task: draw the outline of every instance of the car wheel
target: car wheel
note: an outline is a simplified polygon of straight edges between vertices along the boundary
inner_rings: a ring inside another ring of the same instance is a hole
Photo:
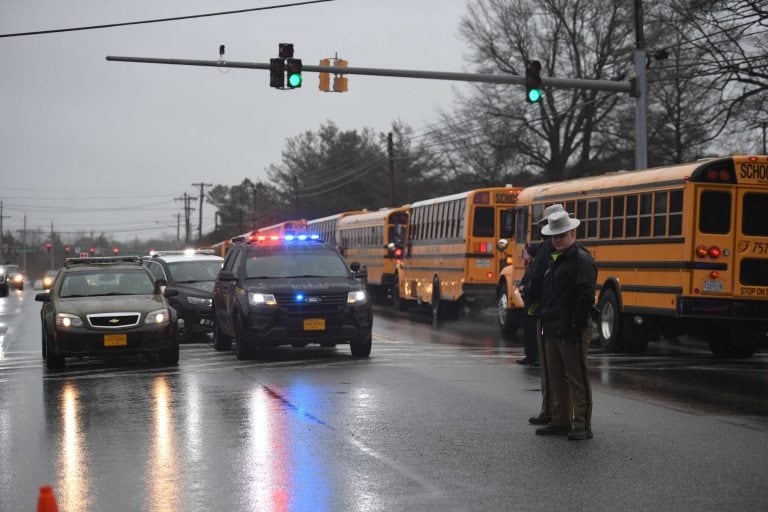
[[[168,365],[177,365],[179,360],[180,350],[179,344],[178,340],[174,340],[171,347],[159,353],[159,360],[161,364]]]
[[[234,321],[235,334],[236,354],[238,360],[246,360],[252,358],[252,351],[245,340],[245,329],[240,318],[236,317]]]
[[[47,341],[45,325],[43,323],[42,327],[41,342],[41,351],[42,359],[44,360],[46,359],[47,347]]]
[[[214,323],[213,334],[213,346],[216,351],[228,351],[231,349],[232,339],[224,334],[221,330],[218,324]]]
[[[623,344],[621,324],[621,315],[619,311],[618,300],[614,291],[608,288],[600,298],[598,307],[600,314],[598,322],[598,327],[600,339],[603,351],[608,352],[620,352],[623,348]]]
[[[65,357],[57,353],[55,349],[53,349],[51,340],[46,336],[46,356],[45,360],[47,369],[50,370],[63,370],[65,367]]]
[[[372,347],[372,337],[371,333],[368,333],[363,341],[353,342],[350,343],[350,347],[352,356],[357,357],[366,358],[370,355]]]
[[[517,333],[519,326],[516,316],[509,308],[509,295],[507,282],[501,288],[497,303],[497,317],[498,323],[501,333],[505,338],[510,339]]]

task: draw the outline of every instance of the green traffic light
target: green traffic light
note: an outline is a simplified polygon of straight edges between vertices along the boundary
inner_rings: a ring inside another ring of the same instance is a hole
[[[541,89],[537,89],[533,88],[535,89],[530,89],[528,92],[528,98],[531,103],[535,103],[539,101],[541,97]]]
[[[301,85],[302,81],[302,76],[299,74],[290,74],[288,78],[288,81],[291,87],[298,87]]]

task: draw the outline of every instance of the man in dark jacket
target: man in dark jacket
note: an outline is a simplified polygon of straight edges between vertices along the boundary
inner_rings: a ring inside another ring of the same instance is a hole
[[[539,435],[567,435],[570,440],[592,439],[591,424],[592,403],[591,388],[587,367],[587,360],[591,329],[589,315],[594,303],[597,269],[591,256],[576,241],[576,227],[580,224],[580,220],[570,218],[566,212],[557,212],[548,217],[547,225],[542,230],[542,235],[551,236],[553,249],[543,283],[538,308],[547,356],[552,397],[552,418],[550,424],[535,431]]]
[[[552,414],[552,395],[549,383],[549,371],[546,348],[541,333],[541,325],[538,315],[538,305],[541,294],[543,281],[551,254],[554,250],[550,238],[546,237],[541,243],[532,262],[527,267],[521,283],[521,292],[526,308],[526,314],[535,317],[535,326],[540,366],[540,374],[542,398],[542,403],[540,413],[529,418],[529,423],[536,425],[545,425],[550,423]],[[565,211],[562,204],[554,204],[547,207],[538,223],[541,227],[546,226],[548,217],[554,213]]]

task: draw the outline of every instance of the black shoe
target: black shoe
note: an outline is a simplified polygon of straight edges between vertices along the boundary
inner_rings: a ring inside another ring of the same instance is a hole
[[[550,423],[551,421],[551,417],[547,415],[541,414],[529,418],[529,423],[533,425],[546,425]]]
[[[587,429],[578,428],[571,430],[568,434],[568,440],[585,440],[592,439],[593,435],[591,431]]]
[[[523,365],[534,365],[538,363],[537,361],[530,358],[526,356],[522,359],[517,360],[517,363]]]
[[[572,430],[566,426],[560,426],[549,424],[549,425],[536,429],[535,432],[537,435],[548,436],[566,435]]]

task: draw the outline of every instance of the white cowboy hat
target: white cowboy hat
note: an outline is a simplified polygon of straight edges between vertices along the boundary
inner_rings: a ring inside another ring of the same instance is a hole
[[[565,233],[574,229],[580,225],[580,220],[571,218],[567,212],[564,211],[560,212],[555,212],[548,217],[547,225],[541,229],[541,234],[547,236],[552,236]]]
[[[538,221],[538,225],[542,226],[546,225],[549,216],[555,213],[565,211],[565,210],[562,204],[553,204],[547,207],[546,207],[542,215],[542,218]],[[568,214],[572,217],[573,217],[573,214]]]

